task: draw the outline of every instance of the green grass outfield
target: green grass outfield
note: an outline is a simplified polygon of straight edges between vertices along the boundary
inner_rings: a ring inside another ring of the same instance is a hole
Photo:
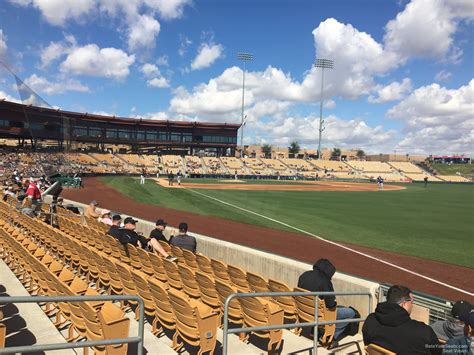
[[[251,191],[205,190],[200,189],[196,191],[275,219],[331,240],[351,243],[398,253],[420,257],[473,268],[474,231],[473,222],[474,185],[429,184],[427,188],[420,184],[406,184],[407,189],[398,191],[345,192],[325,191]],[[145,185],[140,185],[137,178],[123,177],[106,177],[102,181],[136,201],[199,214],[210,215],[256,225],[284,230],[295,231],[279,224],[203,197],[185,189],[169,189],[161,187],[152,181],[147,181]]]

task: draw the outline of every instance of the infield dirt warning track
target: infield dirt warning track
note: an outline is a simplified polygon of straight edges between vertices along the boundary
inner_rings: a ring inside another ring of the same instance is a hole
[[[179,185],[175,182],[171,187],[167,179],[154,179],[160,186],[168,188],[181,188],[204,189],[227,190],[237,190],[260,191],[264,190],[281,191],[378,191],[379,189],[377,183],[361,183],[345,182],[323,181],[309,181],[294,183],[292,181],[277,183],[279,184],[250,184],[233,180],[226,181],[222,180],[222,183],[211,184],[207,183],[192,183],[186,182]],[[404,190],[406,187],[394,185],[385,185],[383,191],[389,191]]]

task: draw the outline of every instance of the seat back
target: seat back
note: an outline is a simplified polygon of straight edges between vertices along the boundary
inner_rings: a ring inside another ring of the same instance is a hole
[[[175,317],[168,297],[167,290],[168,286],[155,278],[149,278],[148,282],[152,297],[154,301],[156,308],[155,317],[157,317],[162,325],[168,329],[175,329]]]
[[[236,288],[245,292],[250,292],[250,288],[247,280],[246,273],[240,268],[236,266],[228,264],[227,267],[228,273],[230,278],[232,282]]]
[[[178,266],[172,261],[166,259],[162,259],[163,265],[164,268],[168,277],[168,284],[172,287],[180,291],[183,287],[183,283],[180,276]]]
[[[195,274],[193,270],[189,267],[185,265],[180,265],[178,268],[179,273],[181,277],[183,288],[183,290],[189,297],[194,298],[200,298],[201,294],[200,293],[199,287],[196,281]]]
[[[195,254],[197,264],[200,271],[214,277],[214,274],[210,259],[206,256],[201,254]]]
[[[130,261],[130,265],[134,268],[140,270],[142,266],[141,260],[136,247],[134,245],[130,244],[125,244],[124,247],[126,255],[129,257]]]
[[[215,310],[220,310],[219,296],[217,292],[215,287],[214,280],[207,274],[200,271],[196,271],[195,274],[196,281],[198,285],[200,292],[201,296],[201,300],[206,304]]]
[[[150,253],[149,255],[149,259],[154,271],[154,277],[155,277],[162,282],[167,283],[168,281],[168,277],[163,265],[163,259],[155,254]]]
[[[220,280],[216,279],[215,282],[216,290],[218,294],[221,311],[224,314],[224,308],[225,302],[228,296],[234,293],[237,293],[237,289],[234,288],[228,284]],[[243,324],[243,316],[241,306],[238,300],[234,298],[229,304],[228,311],[229,317],[232,322],[236,324]]]
[[[297,309],[297,314],[300,321],[305,322],[314,322],[314,313],[315,309],[314,306],[315,302],[313,296],[295,296],[295,300]],[[324,300],[317,298],[318,310],[318,321],[329,321],[336,320],[336,309],[330,310],[326,308]],[[321,342],[324,344],[328,344],[332,342],[335,330],[335,324],[331,324],[329,325],[324,325],[324,331]],[[296,292],[308,292],[310,291],[297,287],[293,289]]]
[[[154,270],[149,257],[149,253],[141,248],[136,248],[137,252],[139,256],[141,263],[141,271],[150,276],[154,275]]]
[[[267,282],[264,278],[257,274],[249,272],[247,272],[247,279],[250,289],[255,292],[270,292]]]
[[[296,319],[296,306],[295,299],[290,296],[279,296],[277,297],[273,297],[278,304],[282,307],[285,313],[285,318],[292,320]],[[292,290],[285,284],[275,280],[269,278],[268,285],[271,292],[291,292]]]
[[[231,282],[230,277],[227,270],[227,265],[221,261],[215,259],[211,259],[211,264],[214,276],[216,280],[218,280],[226,282]]]
[[[209,352],[212,354],[216,344],[216,340],[218,321],[218,313],[213,313],[210,308],[196,300],[189,301],[183,293],[174,289],[169,289],[168,295],[176,317],[178,334],[186,342],[191,345],[199,347],[199,354]]]
[[[396,353],[386,349],[378,345],[374,344],[370,344],[366,346],[365,347],[365,354],[368,355],[395,355]]]
[[[184,258],[185,262],[187,266],[194,270],[196,270],[198,269],[198,265],[196,259],[196,255],[191,251],[186,249],[182,249],[182,254]]]

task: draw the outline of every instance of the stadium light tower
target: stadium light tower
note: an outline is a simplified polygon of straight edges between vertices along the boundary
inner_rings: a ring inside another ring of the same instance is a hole
[[[242,92],[242,99],[241,120],[241,157],[243,157],[244,148],[243,137],[244,124],[245,124],[244,120],[245,120],[244,112],[245,92],[245,66],[247,61],[252,61],[253,59],[253,55],[249,53],[237,53],[237,59],[243,62],[243,66],[242,73],[243,71]]]
[[[333,69],[334,61],[329,59],[324,59],[318,58],[315,62],[314,66],[321,69],[321,82],[320,105],[320,116],[319,129],[318,152],[318,159],[321,159],[321,147],[322,133],[324,129],[323,124],[324,124],[323,115],[323,111],[324,89],[324,69]]]

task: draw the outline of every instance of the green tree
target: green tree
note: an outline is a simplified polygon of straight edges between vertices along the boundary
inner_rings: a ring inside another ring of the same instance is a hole
[[[339,159],[341,155],[341,150],[338,148],[334,148],[332,152],[331,153],[331,158],[335,160],[339,160]]]
[[[356,154],[356,156],[360,159],[366,158],[365,157],[365,152],[363,150],[359,149]]]
[[[297,141],[293,141],[292,143],[291,141],[289,148],[288,146],[289,155],[295,157],[297,156],[300,150],[300,146]]]
[[[272,146],[268,144],[264,144],[261,149],[263,154],[264,154],[265,158],[271,158]]]

